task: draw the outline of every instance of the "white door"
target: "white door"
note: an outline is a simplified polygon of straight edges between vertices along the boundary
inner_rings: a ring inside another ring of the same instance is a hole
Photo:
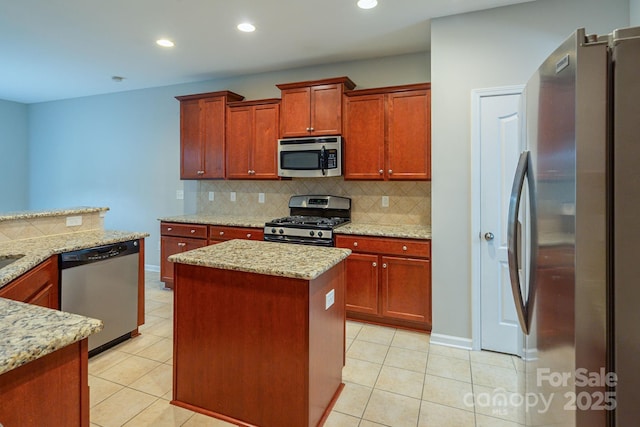
[[[520,354],[522,350],[522,334],[519,326],[510,283],[507,256],[507,219],[512,183],[519,156],[522,149],[519,137],[519,117],[518,110],[521,96],[519,91],[510,90],[505,94],[491,93],[479,97],[477,120],[479,161],[479,228],[477,237],[479,245],[479,271],[481,339],[481,349],[513,354]]]

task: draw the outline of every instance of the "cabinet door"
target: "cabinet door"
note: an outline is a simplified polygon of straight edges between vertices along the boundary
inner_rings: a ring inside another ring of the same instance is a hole
[[[389,93],[388,98],[388,134],[387,171],[389,179],[404,180],[430,180],[430,90],[419,90],[396,93]]]
[[[342,84],[331,84],[327,85],[311,86],[310,119],[310,135],[338,135],[342,133]]]
[[[174,264],[167,259],[169,256],[186,251],[203,247],[207,245],[207,239],[197,239],[169,236],[161,236],[161,281],[165,282],[169,288],[172,288],[174,277],[173,272],[174,268]]]
[[[382,308],[382,315],[386,317],[405,320],[431,325],[431,268],[429,260],[382,256],[382,294],[381,298]]]
[[[203,133],[204,155],[204,174],[200,175],[200,178],[225,178],[225,127],[226,97],[216,97],[208,99],[204,99],[202,106]]]
[[[303,87],[292,89],[282,90],[281,95],[282,99],[281,103],[282,107],[280,122],[280,134],[282,138],[301,136],[306,136],[310,134],[310,87]]]
[[[243,107],[234,107],[228,108],[227,127],[227,143],[226,158],[227,178],[236,179],[249,177],[250,165],[250,160],[253,136],[253,108],[249,106]]]
[[[277,104],[268,104],[255,106],[254,114],[253,145],[251,156],[251,168],[253,172],[250,177],[257,179],[277,179],[277,145],[280,115],[280,106]]]
[[[58,270],[57,255],[40,264],[28,272],[13,281],[0,290],[0,297],[28,303],[44,307],[55,309],[59,309],[59,291]]]
[[[200,104],[198,100],[191,100],[187,101],[182,101],[180,105],[180,118],[181,148],[181,168],[180,175],[181,179],[193,179],[202,177],[199,171],[203,170],[202,157],[203,159],[203,147],[201,139]]]
[[[344,152],[345,165],[344,178],[349,179],[383,180],[384,176],[385,132],[385,99],[383,94],[362,96],[346,97],[345,106],[345,127]]]
[[[378,302],[379,286],[379,261],[377,255],[353,253],[347,258],[346,269],[347,273],[346,284],[346,310],[349,311],[376,315],[379,314]]]

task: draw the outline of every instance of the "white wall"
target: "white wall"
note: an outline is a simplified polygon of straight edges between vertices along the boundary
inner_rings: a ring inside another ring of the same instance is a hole
[[[195,83],[28,105],[31,155],[30,166],[29,209],[44,209],[85,205],[110,207],[105,220],[106,228],[147,232],[152,235],[147,239],[146,265],[159,266],[159,217],[196,212],[197,181],[179,181],[179,105],[174,96],[221,90],[230,90],[243,95],[248,99],[279,97],[280,93],[274,84],[347,75],[361,88],[424,82],[430,81],[430,65],[428,52],[370,60],[333,64]],[[185,189],[185,201],[176,200],[177,189]]]
[[[630,26],[640,26],[640,0],[630,0]]]
[[[23,210],[28,209],[28,122],[27,105],[9,101],[0,100],[0,212]]]
[[[531,2],[484,11],[435,19],[431,24],[432,128],[432,187],[433,327],[434,336],[443,341],[451,338],[450,342],[463,344],[471,338],[471,239],[478,238],[470,235],[471,218],[470,213],[470,91],[474,89],[519,84],[524,84],[547,55],[577,28],[586,27],[588,33],[606,33],[615,28],[629,25],[629,0],[540,0]]]

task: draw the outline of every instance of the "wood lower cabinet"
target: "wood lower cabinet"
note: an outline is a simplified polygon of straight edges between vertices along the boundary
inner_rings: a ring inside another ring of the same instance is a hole
[[[209,244],[213,244],[235,239],[253,240],[264,241],[264,234],[263,229],[259,228],[224,226],[209,226]]]
[[[431,159],[430,138],[431,134],[430,115],[430,83],[411,85],[351,91],[345,93],[344,107],[345,111],[344,150],[345,167],[344,172],[345,179],[362,180],[430,180]]]
[[[181,96],[176,97],[180,102],[181,163],[180,179],[209,179],[225,177],[225,137],[227,102],[241,100],[245,97],[229,91],[221,91],[201,94]]]
[[[161,222],[161,255],[160,276],[166,287],[172,289],[174,280],[174,264],[166,259],[172,255],[206,246],[208,243],[208,230],[207,225],[164,222]]]
[[[278,179],[277,168],[277,142],[279,134],[280,99],[270,99],[266,100],[234,102],[229,104],[228,111],[226,133],[227,144],[226,157],[226,178],[231,179]]]
[[[422,240],[338,235],[336,239],[336,246],[353,250],[347,261],[346,308],[348,318],[395,326],[424,330],[431,330],[431,282],[430,241]]]
[[[0,375],[0,424],[4,426],[35,427],[49,426],[90,427],[89,417],[88,352],[87,338]]]
[[[0,297],[19,301],[44,307],[55,309],[59,309],[59,289],[58,256],[53,256],[31,270],[14,280],[0,290]]]
[[[280,121],[280,134],[281,138],[304,136],[329,135],[340,135],[342,131],[342,97],[345,90],[352,90],[356,86],[347,76],[329,79],[275,85],[281,90],[282,104],[282,109]]]

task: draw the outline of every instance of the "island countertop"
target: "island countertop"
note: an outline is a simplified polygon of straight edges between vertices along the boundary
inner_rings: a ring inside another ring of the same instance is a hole
[[[16,301],[0,298],[0,329],[2,333],[0,340],[0,374],[4,373],[70,345],[102,330],[103,322],[99,320]]]
[[[47,259],[52,255],[114,243],[139,239],[147,237],[149,233],[105,230],[86,231],[5,242],[0,242],[0,258],[18,255],[24,255],[11,264],[0,269],[0,289],[14,279],[25,273]]]
[[[171,262],[222,269],[308,280],[312,280],[318,277],[349,256],[351,250],[347,249],[258,241],[243,240],[237,239],[173,255],[168,258]]]

